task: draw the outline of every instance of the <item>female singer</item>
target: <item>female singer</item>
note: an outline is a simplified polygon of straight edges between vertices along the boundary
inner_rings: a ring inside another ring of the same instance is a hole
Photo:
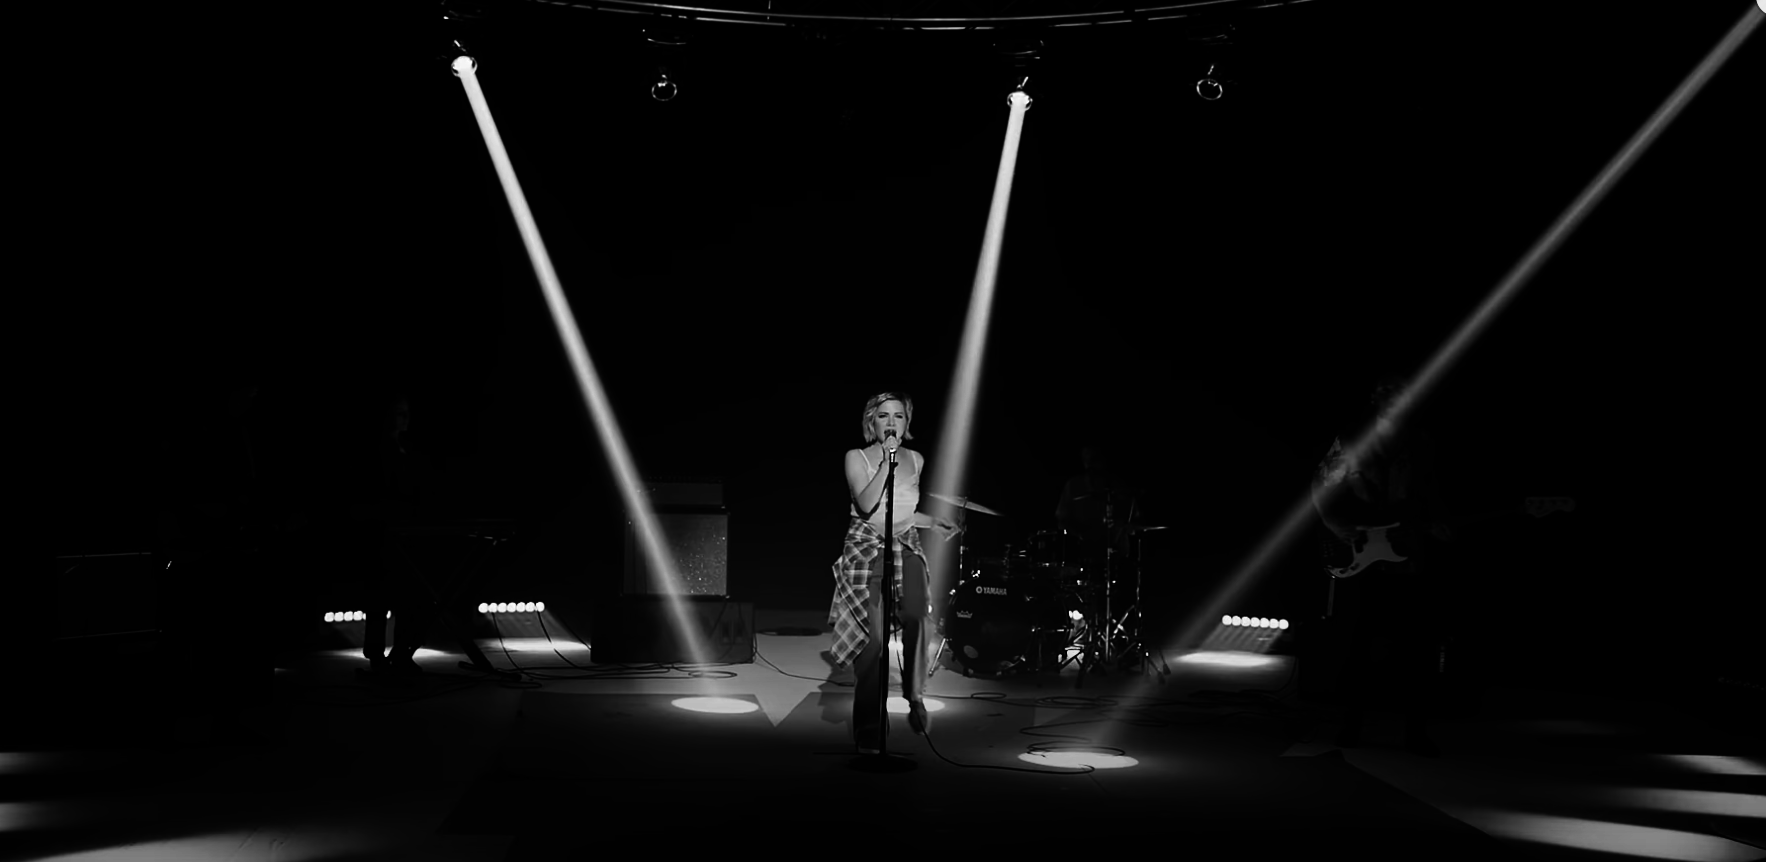
[[[929,609],[928,567],[916,529],[935,528],[947,542],[960,531],[954,521],[917,512],[924,457],[901,444],[911,439],[912,399],[902,394],[884,391],[865,403],[862,431],[867,447],[846,452],[845,472],[853,503],[843,554],[833,568],[836,587],[829,619],[834,628],[834,660],[843,667],[853,662],[857,677],[852,724],[857,746],[865,754],[878,753],[886,727],[881,720],[879,705],[880,660],[888,641],[883,604],[883,537],[893,531],[896,609],[902,633],[902,688],[909,705],[909,726],[917,734],[925,735],[929,721],[923,702]],[[892,524],[885,521],[888,510],[882,495],[892,458],[895,464]]]

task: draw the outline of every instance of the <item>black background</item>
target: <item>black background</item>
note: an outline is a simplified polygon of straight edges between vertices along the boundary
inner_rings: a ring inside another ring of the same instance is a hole
[[[1211,55],[1153,30],[1056,34],[1034,69],[966,490],[1012,519],[977,523],[971,540],[992,547],[1046,526],[1084,438],[1112,442],[1174,528],[1153,553],[1183,577],[1216,578],[1301,498],[1309,471],[1381,372],[1413,370],[1446,338],[1748,8],[1747,2],[1542,9],[1527,2],[1384,7],[1319,1],[1243,24],[1226,99],[1208,104],[1190,89]],[[371,20],[325,9],[223,21],[173,10],[145,20],[91,18],[38,28],[40,58],[19,65],[40,151],[14,167],[32,190],[15,329],[22,335],[20,423],[43,435],[24,458],[42,477],[23,528],[60,554],[148,546],[162,480],[155,454],[182,406],[247,368],[269,380],[259,418],[264,445],[291,480],[328,453],[333,403],[376,379],[399,378],[415,390],[413,434],[482,515],[523,518],[532,541],[497,593],[591,595],[621,563],[619,500],[459,82],[436,57],[432,7],[421,4]],[[630,21],[551,9],[473,27],[482,84],[642,474],[720,479],[729,503],[731,593],[765,603],[813,608],[826,602],[847,501],[838,465],[866,396],[888,387],[916,395],[915,444],[938,465],[937,440],[1002,138],[1011,72],[982,37],[852,40],[821,49],[789,35],[718,31],[671,59],[682,95],[663,105],[646,93],[657,59]],[[1699,674],[1739,645],[1752,530],[1735,501],[1753,484],[1747,422],[1759,218],[1758,35],[1711,82],[1428,397],[1455,505],[1470,513],[1531,495],[1574,495],[1581,509],[1546,530],[1499,531],[1475,543],[1476,583],[1464,592],[1518,665],[1600,647],[1603,679]],[[1310,552],[1296,552],[1264,582],[1288,614],[1315,612]]]

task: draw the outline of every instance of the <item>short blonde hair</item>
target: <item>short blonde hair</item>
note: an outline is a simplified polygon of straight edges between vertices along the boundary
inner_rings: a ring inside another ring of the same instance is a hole
[[[902,437],[902,441],[912,440],[911,427],[914,409],[911,397],[901,393],[887,391],[876,395],[866,402],[862,422],[862,432],[866,444],[875,443],[877,438],[872,423],[874,413],[883,404],[892,400],[902,402],[905,416]]]

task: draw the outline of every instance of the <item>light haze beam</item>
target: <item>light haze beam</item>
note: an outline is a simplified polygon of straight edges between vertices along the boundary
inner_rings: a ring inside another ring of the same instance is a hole
[[[1348,448],[1349,459],[1360,459],[1380,435],[1389,433],[1456,363],[1475,340],[1526,285],[1566,239],[1731,56],[1761,21],[1761,12],[1750,8],[1645,122],[1449,338],[1397,396],[1391,409],[1361,433]],[[1312,523],[1314,502],[1310,494],[1299,501],[1207,602],[1197,608],[1185,626],[1180,643],[1188,647],[1198,642],[1215,619],[1265,569],[1270,561]]]
[[[1009,112],[1006,132],[958,355],[949,389],[945,417],[939,440],[938,461],[933,470],[932,491],[948,496],[964,496],[973,423],[1010,198],[1025,114],[1033,100],[1020,89],[1008,96]],[[945,577],[932,584],[932,595],[943,595]]]
[[[665,544],[602,385],[538,229],[476,75],[476,63],[463,56],[453,63],[454,72],[464,87],[554,323],[614,474],[628,512],[632,517],[657,590],[666,595],[678,632],[696,663],[704,663],[706,653],[680,599],[681,583],[676,562]]]

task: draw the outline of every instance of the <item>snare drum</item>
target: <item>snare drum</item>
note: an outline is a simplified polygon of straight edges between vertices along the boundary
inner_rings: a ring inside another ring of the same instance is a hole
[[[951,593],[947,612],[941,623],[942,633],[950,641],[955,658],[966,672],[999,673],[1033,668],[1046,635],[1065,629],[1068,619],[1035,582],[1019,578],[1006,578],[994,573],[976,571],[968,574]]]

